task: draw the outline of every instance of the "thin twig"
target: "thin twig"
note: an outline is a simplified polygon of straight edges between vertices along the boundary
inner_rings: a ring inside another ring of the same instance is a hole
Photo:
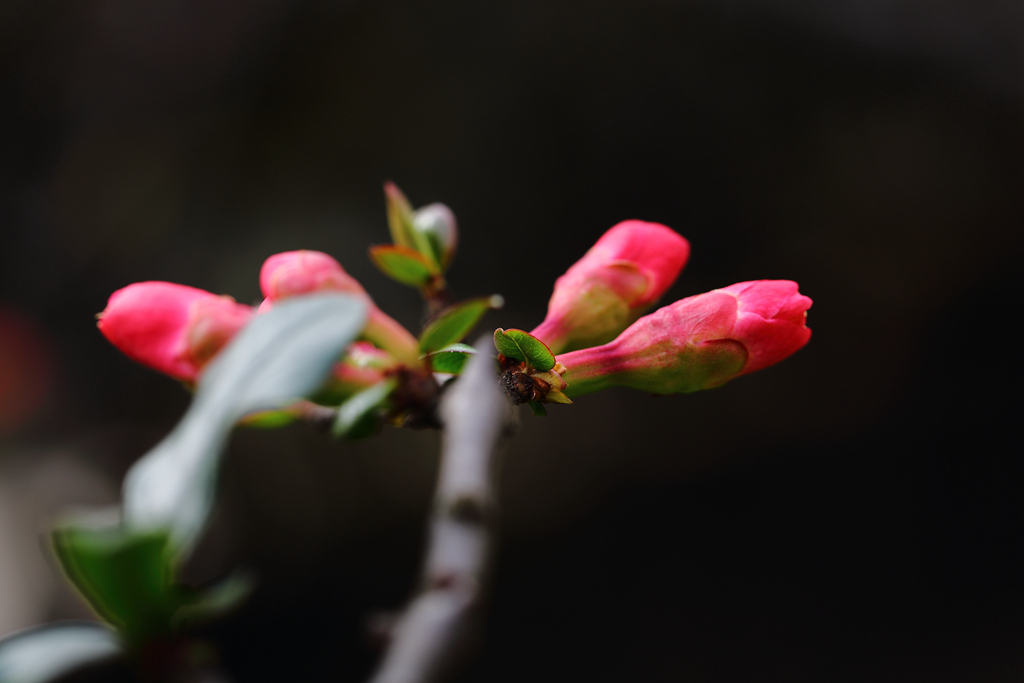
[[[499,447],[511,429],[513,417],[512,406],[499,387],[489,339],[482,339],[476,346],[478,351],[454,386],[445,394],[440,410],[444,424],[441,465],[429,531],[430,536],[419,591],[395,624],[390,645],[371,683],[436,683],[464,659],[480,630],[493,550],[496,512],[494,477]]]

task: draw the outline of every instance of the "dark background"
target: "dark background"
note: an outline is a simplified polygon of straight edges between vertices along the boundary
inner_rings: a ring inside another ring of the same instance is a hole
[[[98,335],[93,319],[113,290],[137,280],[170,279],[256,303],[261,260],[279,250],[309,248],[331,252],[398,319],[413,327],[420,316],[417,295],[373,270],[365,247],[388,240],[380,184],[394,179],[416,205],[443,200],[457,213],[463,241],[450,278],[460,296],[502,293],[508,305],[481,327],[531,327],[541,320],[552,283],[606,228],[627,217],[664,222],[691,240],[692,260],[664,301],[749,279],[794,279],[813,300],[811,344],[782,365],[703,394],[657,398],[622,390],[585,397],[542,420],[525,416],[501,474],[502,534],[484,647],[461,681],[1019,681],[1024,675],[1024,469],[1021,433],[1021,231],[1024,221],[1024,5],[1008,0],[874,0],[815,3],[798,0],[450,3],[243,0],[0,1],[0,442],[0,631],[87,613],[47,567],[36,536],[66,506],[113,501],[124,470],[172,427],[189,398],[174,382],[127,361]],[[246,608],[211,630],[236,681],[365,679],[377,657],[365,625],[376,611],[398,609],[413,588],[437,462],[436,434],[390,430],[358,444],[337,443],[302,425],[275,432],[240,431],[231,443],[218,515],[189,573],[199,581],[244,564],[259,572],[262,586]]]

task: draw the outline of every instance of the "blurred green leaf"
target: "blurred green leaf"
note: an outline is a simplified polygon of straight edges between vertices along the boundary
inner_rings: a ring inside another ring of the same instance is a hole
[[[47,683],[75,670],[93,664],[98,664],[124,655],[125,651],[116,633],[106,626],[92,622],[70,622],[44,626],[14,634],[0,642],[0,683]]]
[[[555,366],[555,358],[548,347],[540,340],[524,331],[516,329],[504,330],[500,328],[494,332],[494,344],[500,354],[517,361],[529,363],[536,371],[547,372]]]
[[[132,532],[108,517],[100,526],[85,516],[79,516],[57,528],[52,535],[54,552],[68,578],[99,616],[116,628],[129,645],[137,645],[157,637],[173,635],[181,630],[217,617],[234,607],[247,597],[254,585],[251,578],[240,573],[211,586],[196,590],[177,581],[179,563],[174,555],[168,531]]]
[[[470,332],[488,310],[501,308],[504,302],[499,295],[473,299],[462,302],[446,309],[423,332],[420,337],[420,351],[425,354],[431,354],[445,347],[460,341]]]
[[[428,246],[419,239],[413,223],[413,210],[408,200],[399,188],[393,183],[389,181],[384,184],[387,218],[393,243],[423,253]]]
[[[58,527],[52,534],[53,548],[66,575],[96,612],[105,620],[120,630],[130,642],[140,642],[155,634],[167,631],[171,615],[188,599],[182,589],[173,583],[174,568],[167,530],[135,534],[126,533],[117,523],[103,527],[71,526]]]
[[[444,347],[426,356],[429,361],[434,372],[452,374],[461,374],[467,361],[476,351],[474,347],[460,343],[456,343]]]
[[[332,433],[336,436],[351,438],[358,438],[366,435],[367,430],[372,431],[376,424],[374,412],[387,398],[397,385],[396,379],[387,379],[363,390],[353,395],[340,406],[337,417],[332,427]]]
[[[528,404],[534,416],[543,417],[547,417],[547,411],[545,407],[541,402],[535,401],[529,401]]]
[[[175,554],[185,554],[201,533],[213,505],[215,479],[221,452],[233,425],[247,413],[280,408],[317,390],[347,345],[360,333],[366,318],[366,305],[355,297],[332,293],[296,297],[275,305],[271,311],[255,317],[206,369],[199,381],[193,402],[182,420],[170,434],[131,468],[124,483],[124,527],[135,532],[166,530],[170,532],[170,546]]]
[[[176,631],[184,630],[222,616],[236,608],[250,596],[256,585],[255,579],[251,575],[241,572],[236,572],[219,582],[192,592],[192,600],[178,609],[171,617],[171,628]]]
[[[381,245],[370,248],[369,253],[371,260],[384,274],[400,283],[420,288],[425,287],[435,275],[440,274],[437,266],[432,260],[411,248],[399,245]]]
[[[297,418],[294,412],[287,410],[264,410],[247,415],[240,420],[239,426],[247,427],[257,429],[276,429],[293,423]]]

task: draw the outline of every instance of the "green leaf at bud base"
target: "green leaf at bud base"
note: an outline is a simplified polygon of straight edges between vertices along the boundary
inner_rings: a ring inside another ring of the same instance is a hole
[[[526,363],[535,370],[543,373],[552,370],[555,365],[555,358],[545,343],[523,330],[515,329],[504,330],[499,327],[494,333],[494,344],[499,353],[507,358]]]
[[[424,357],[429,361],[432,372],[450,374],[461,374],[470,356],[476,353],[475,348],[466,344],[456,343],[444,347]]]
[[[446,309],[431,323],[427,327],[420,336],[420,351],[424,354],[431,354],[447,346],[460,341],[470,332],[488,310],[501,308],[504,302],[501,296],[492,296],[473,299],[462,302]]]
[[[389,378],[357,393],[344,402],[340,407],[335,421],[332,427],[332,432],[336,437],[357,438],[370,435],[376,428],[376,419],[375,412],[397,386],[397,381],[393,378]]]
[[[440,275],[437,265],[429,258],[414,249],[400,245],[378,245],[370,248],[369,253],[371,260],[383,273],[397,282],[422,289],[428,286],[434,278]]]

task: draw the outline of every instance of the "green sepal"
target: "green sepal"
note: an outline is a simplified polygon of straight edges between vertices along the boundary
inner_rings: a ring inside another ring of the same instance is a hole
[[[384,402],[397,385],[397,381],[392,377],[365,389],[355,394],[347,400],[339,407],[337,416],[332,426],[332,434],[337,437],[342,437],[352,439],[370,435],[375,431],[377,422],[375,412],[380,405]]]
[[[552,388],[545,397],[545,402],[562,404],[567,405],[572,404],[572,402],[562,390]]]
[[[537,401],[528,401],[527,404],[531,410],[534,416],[541,417],[547,417],[547,411],[545,407],[541,402]]]
[[[460,375],[467,361],[477,351],[471,346],[456,342],[423,357],[430,361],[432,372]]]
[[[649,278],[635,263],[627,261],[615,261],[601,266],[602,277],[595,275],[581,283],[562,312],[561,333],[557,338],[547,339],[550,348],[557,354],[598,346],[610,342],[638,318],[647,307],[634,307],[631,303],[638,300],[649,287]],[[608,276],[617,283],[613,289],[602,276]]]
[[[534,369],[540,372],[547,372],[555,366],[555,357],[545,343],[522,330],[516,329],[505,330],[498,328],[494,333],[494,343],[496,348],[501,355],[519,362],[526,362]]]
[[[501,308],[504,302],[501,296],[494,295],[489,297],[485,297],[468,300],[450,307],[443,311],[422,333],[419,340],[420,350],[423,354],[431,354],[445,347],[460,341],[470,332],[488,310]]]
[[[372,262],[387,276],[400,283],[422,289],[428,285],[430,281],[440,274],[438,267],[432,259],[409,247],[401,245],[379,245],[369,248],[369,255]]]

